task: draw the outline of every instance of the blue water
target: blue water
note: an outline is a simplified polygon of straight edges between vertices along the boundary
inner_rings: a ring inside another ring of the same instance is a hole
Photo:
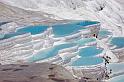
[[[4,34],[0,34],[0,40],[4,38]]]
[[[118,46],[115,48],[123,48],[124,46],[124,37],[116,37],[112,38],[112,39],[110,43],[113,45],[114,45]]]
[[[100,23],[96,21],[84,21],[82,22],[78,22],[77,25],[85,26],[95,24]]]
[[[112,63],[108,65],[107,64],[107,68],[108,70],[112,69],[112,73],[114,74],[119,73],[124,71],[124,63]],[[124,74],[122,75],[121,75],[111,78],[109,82],[124,82]]]
[[[57,24],[52,26],[53,30],[53,32],[55,35],[55,37],[60,37],[65,36],[78,32],[80,30],[87,29],[82,27],[85,26],[94,24],[97,24],[99,22],[87,21],[80,21],[76,22],[77,21],[65,24]],[[17,30],[17,32],[29,32],[33,35],[41,33],[45,31],[48,27],[49,26],[36,25],[38,26],[30,26]]]
[[[62,44],[60,45],[54,46],[54,47],[48,50],[47,50],[40,52],[29,59],[30,62],[34,62],[45,59],[56,56],[58,53],[58,51],[62,49],[72,47],[77,45],[75,44]]]
[[[92,57],[85,57],[87,58],[82,57],[76,60],[77,61],[72,62],[71,66],[86,66],[99,64],[103,62],[103,59],[102,58]]]
[[[79,54],[81,57],[86,57],[95,56],[99,54],[104,50],[100,49],[96,49],[98,48],[95,46],[91,46],[89,47],[88,47],[80,49]]]
[[[82,27],[75,24],[65,24],[63,25],[57,25],[53,26],[53,31],[56,37],[61,37],[65,36],[70,35],[77,32],[83,28],[79,28]]]
[[[87,21],[79,21],[77,22],[73,22],[65,24],[57,24],[52,26],[53,28],[53,32],[56,37],[70,35],[79,31],[80,30],[87,29],[82,27],[83,26],[85,26],[95,24],[99,22]],[[36,26],[29,26],[19,29],[18,29],[16,33],[7,34],[6,33],[5,38],[9,38],[15,36],[25,33],[31,33],[33,35],[41,33],[45,31],[48,27],[49,26],[38,25]],[[9,22],[3,22],[1,23],[0,24],[0,25],[8,23]]]
[[[104,38],[108,36],[108,35],[112,35],[112,33],[106,30],[101,30],[100,29],[99,36]]]
[[[16,33],[11,33],[5,34],[5,35],[3,39],[7,39],[15,36],[26,34],[27,33],[21,32],[14,32]]]
[[[97,40],[94,38],[83,38],[74,42],[78,44],[81,46],[87,44],[85,43],[89,43]]]
[[[87,29],[82,27],[85,26],[89,26],[87,25],[97,24],[98,22],[85,21],[81,21],[79,22],[74,22],[66,24],[54,25],[53,27],[53,31],[56,37],[60,37],[70,35],[79,31],[80,30]]]
[[[124,82],[124,75],[119,75],[121,76],[117,76],[111,79],[109,82]]]
[[[48,27],[49,26],[45,26],[39,25],[37,26],[30,26],[17,30],[17,32],[25,32],[29,33],[29,32],[33,35],[41,33],[45,31]]]
[[[108,70],[112,69],[112,73],[115,74],[116,73],[123,72],[124,70],[124,63],[111,63],[107,65],[107,68]]]
[[[73,22],[65,24],[57,24],[52,26],[53,32],[55,36],[56,37],[60,37],[70,35],[79,31],[79,30],[88,29],[83,26],[86,26],[99,23],[100,22],[84,21],[79,21],[77,22]],[[30,62],[34,62],[46,59],[52,57],[56,56],[59,50],[66,48],[72,47],[76,45],[76,44],[80,45],[84,45],[85,43],[94,41],[96,40],[92,38],[90,39],[85,39],[76,41],[73,43],[66,44],[62,44],[60,45],[54,46],[51,48],[40,52],[34,55],[28,59]],[[48,26],[36,25],[38,26],[30,26],[22,28],[17,30],[16,33],[6,34],[4,38],[6,39],[11,37],[20,35],[26,33],[32,33],[30,34],[35,35],[43,32],[49,28]],[[96,55],[102,52],[102,49],[96,49],[96,47],[94,46],[90,46],[92,47],[89,47],[82,49],[79,51],[79,55],[83,57],[88,57]]]

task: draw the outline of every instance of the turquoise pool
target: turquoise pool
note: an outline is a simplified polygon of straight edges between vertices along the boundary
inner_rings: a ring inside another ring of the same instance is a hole
[[[111,44],[116,46],[116,48],[123,48],[124,46],[124,37],[113,37],[110,42]]]
[[[15,36],[26,34],[26,32],[17,32],[13,33],[5,34],[3,39],[7,39]]]
[[[112,74],[123,73],[124,71],[124,63],[123,62],[121,63],[112,63],[107,65],[107,69],[109,70],[112,69]],[[109,82],[123,82],[124,81],[124,77],[123,79],[124,75],[119,75],[121,76],[117,76],[110,79]]]
[[[19,33],[23,32],[21,33],[25,32],[29,33],[29,31],[32,35],[39,34],[45,31],[46,29],[47,31],[48,26],[36,25],[38,26],[30,26],[23,28],[17,30],[17,32],[21,32]]]
[[[115,74],[113,73],[123,72],[124,70],[124,63],[123,62],[121,63],[111,63],[107,65],[107,69],[109,70],[112,69],[112,73]]]
[[[53,32],[55,36],[56,37],[60,37],[65,36],[78,32],[80,30],[87,29],[82,27],[84,26],[88,26],[89,25],[96,24],[99,22],[89,21],[76,21],[74,22],[73,22],[65,24],[61,24],[51,25],[53,30]],[[43,32],[48,28],[50,27],[46,26],[39,25],[37,26],[30,26],[17,30],[17,32],[29,32],[33,35],[38,34]]]
[[[5,35],[4,34],[0,34],[0,40],[3,39]]]
[[[70,35],[79,31],[80,30],[87,29],[82,27],[84,26],[88,26],[89,25],[96,24],[99,22],[86,21],[82,21],[80,22],[74,22],[65,24],[55,25],[53,27],[53,31],[56,37],[60,37]]]
[[[33,56],[34,57],[29,58],[30,63],[31,62],[35,62],[38,61],[52,57],[53,57],[57,55],[59,50],[66,48],[72,47],[78,45],[75,43],[67,43],[69,44],[64,44],[58,45],[46,50],[40,52]],[[86,58],[87,57],[91,57],[101,53],[102,51],[102,49],[97,49],[96,46],[93,46],[89,47],[83,48],[78,51],[80,52],[76,54],[78,54],[82,57]]]
[[[85,57],[95,56],[99,54],[104,50],[102,49],[97,49],[97,47],[95,46],[92,46],[88,47],[80,49],[79,54],[79,56],[84,57]]]
[[[112,33],[107,30],[103,29],[99,31],[99,35],[97,36],[104,38],[105,38],[109,35],[112,35]]]
[[[63,44],[55,46],[53,48],[46,50],[40,52],[33,56],[34,57],[29,58],[30,63],[31,62],[35,62],[38,61],[52,57],[56,56],[58,53],[58,51],[62,49],[72,47],[77,45],[75,44],[71,44],[73,43],[69,44]]]
[[[84,26],[95,24],[99,23],[101,22],[93,21],[86,21],[80,22],[80,20],[77,24],[77,25]]]
[[[78,59],[77,60],[72,62],[70,66],[87,66],[100,64],[104,62],[105,61],[101,58],[93,57],[88,57],[84,58],[86,57],[82,57]]]

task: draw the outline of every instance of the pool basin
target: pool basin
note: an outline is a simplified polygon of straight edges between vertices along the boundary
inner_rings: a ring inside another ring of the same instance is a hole
[[[102,53],[103,49],[99,49],[95,46],[87,46],[89,47],[81,48],[79,51],[79,56],[84,57],[96,56],[97,55],[101,53]]]
[[[124,75],[121,75],[114,77],[109,80],[108,82],[124,82]]]
[[[99,22],[87,21],[77,21],[79,22],[74,22],[65,24],[55,25],[53,27],[53,31],[55,35],[55,37],[61,37],[70,35],[76,33],[80,30],[86,29],[85,26],[96,24]],[[83,29],[83,27],[84,27],[84,28]]]
[[[98,36],[101,38],[105,38],[109,36],[107,35],[112,35],[112,33],[107,30],[103,29],[102,28],[99,32]]]
[[[69,44],[65,44],[57,45],[49,49],[47,49],[36,54],[27,60],[31,61],[29,62],[34,62],[42,60],[56,56],[58,54],[59,50],[66,48],[72,47],[77,45],[75,44],[71,44],[73,43]]]
[[[112,43],[112,45],[117,47],[115,48],[123,48],[124,46],[124,37],[113,37],[110,42],[111,45]]]
[[[38,26],[30,26],[22,28],[17,30],[17,32],[25,32],[29,33],[29,32],[33,35],[39,34],[45,32],[43,31],[47,30],[48,26],[36,25]]]
[[[93,57],[88,57],[84,58],[86,57],[82,57],[78,59],[74,61],[73,60],[70,66],[74,67],[78,67],[79,65],[79,67],[84,66],[91,66],[101,64],[105,61],[101,58]]]

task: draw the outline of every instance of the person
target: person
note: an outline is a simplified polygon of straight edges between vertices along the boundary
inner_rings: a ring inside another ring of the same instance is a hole
[[[105,76],[108,80],[110,78],[108,74],[105,75]]]
[[[93,37],[96,37],[96,34],[93,34]]]
[[[106,58],[111,59],[111,57],[107,56],[106,57]]]
[[[109,60],[105,57],[104,56],[102,57],[105,61],[105,67],[108,63],[109,65]]]
[[[112,73],[112,69],[110,69],[110,75]]]
[[[98,38],[98,36],[95,37]]]
[[[95,34],[93,34],[93,37],[97,38],[99,37]]]

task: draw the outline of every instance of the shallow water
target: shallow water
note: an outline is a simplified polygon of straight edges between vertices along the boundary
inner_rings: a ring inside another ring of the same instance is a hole
[[[124,75],[120,75],[120,76],[115,77],[108,81],[111,82],[124,82]]]
[[[38,26],[30,26],[23,28],[17,30],[17,32],[22,32],[22,33],[24,32],[27,33],[25,32],[29,33],[29,32],[33,35],[37,34],[42,33],[46,30],[47,30],[48,26],[36,25]]]
[[[96,49],[98,48],[95,46],[92,46],[88,47],[80,49],[79,54],[79,56],[84,57],[85,57],[95,56],[99,54],[104,50],[100,49]]]
[[[4,38],[2,39],[6,39],[16,36],[26,34],[28,32],[17,32],[13,33],[5,34]],[[30,32],[29,31],[29,33],[30,33]]]
[[[103,29],[101,29],[99,33],[99,37],[106,38],[108,35],[112,35],[112,33],[107,30]]]
[[[0,34],[0,39],[3,39],[5,35],[4,34]]]
[[[112,39],[110,43],[113,45],[118,46],[115,48],[123,48],[124,46],[124,37],[116,37],[112,38]]]
[[[45,59],[56,56],[57,55],[59,50],[66,48],[72,47],[76,45],[77,44],[60,44],[62,45],[58,45],[51,48],[47,50],[42,51],[34,55],[33,57],[29,58],[30,63],[31,62],[34,62]]]
[[[91,42],[97,41],[96,40],[95,38],[82,38],[82,39],[75,41],[74,42],[81,46]]]
[[[87,21],[83,21],[81,22],[75,22],[66,24],[58,25],[54,25],[53,27],[53,31],[56,37],[60,37],[70,35],[79,31],[80,30],[87,29],[82,27],[94,24],[97,24],[99,22],[91,22]]]
[[[124,63],[112,63],[108,65],[107,66],[108,70],[112,69],[112,73],[124,72]]]
[[[88,57],[84,58],[86,57],[82,57],[73,62],[72,63],[70,66],[84,66],[95,65],[103,63],[103,59],[102,58],[92,57]]]
[[[71,42],[67,44],[63,44],[54,46],[52,48],[41,51],[35,54],[27,60],[31,61],[29,62],[34,62],[42,60],[53,57],[57,55],[59,50],[66,48],[72,47],[78,44],[80,46],[82,46],[87,43],[95,41],[95,39],[93,38],[81,38],[83,39],[78,40],[80,39]],[[73,22],[66,24],[57,24],[52,26],[53,32],[53,33],[55,36],[56,37],[62,37],[66,36],[79,32],[79,30],[83,30],[88,28],[88,27],[86,28],[85,26],[91,25],[99,23],[100,22],[84,21],[76,21],[78,22]],[[102,52],[102,49],[97,49],[96,46],[90,46],[92,47],[88,47],[80,49],[78,54],[82,57],[85,57],[83,58],[82,58],[84,62],[85,63],[82,63],[82,59],[81,61],[80,59],[78,63],[80,64],[89,65],[90,63],[92,64],[96,64],[100,62],[102,60],[98,58],[98,61],[97,58],[94,58],[90,56],[94,56]],[[26,33],[32,33],[30,34],[34,35],[42,33],[50,27],[46,26],[38,25],[36,26],[29,26],[24,28],[18,29],[16,33],[6,34],[4,38],[7,39],[5,38],[9,38],[11,37],[20,35]],[[88,60],[93,59],[92,62]]]
[[[64,24],[57,24],[52,26],[53,32],[55,36],[56,37],[60,37],[65,36],[78,32],[80,30],[87,29],[82,27],[94,24],[97,24],[99,22],[85,21],[77,21],[79,22],[75,22]],[[45,31],[48,27],[49,26],[36,25],[38,26],[30,26],[17,30],[17,32],[29,32],[33,35],[41,33]]]
[[[54,36],[57,37],[62,37],[73,34],[79,32],[79,30],[87,29],[82,27],[94,24],[97,24],[99,22],[85,21],[76,21],[78,22],[74,22],[65,24],[57,24],[52,26]],[[20,35],[26,33],[31,33],[33,35],[39,34],[45,32],[43,31],[48,30],[46,29],[50,27],[48,26],[38,25],[36,26],[29,26],[22,28],[18,29],[15,33],[6,34],[4,38],[5,39]]]

